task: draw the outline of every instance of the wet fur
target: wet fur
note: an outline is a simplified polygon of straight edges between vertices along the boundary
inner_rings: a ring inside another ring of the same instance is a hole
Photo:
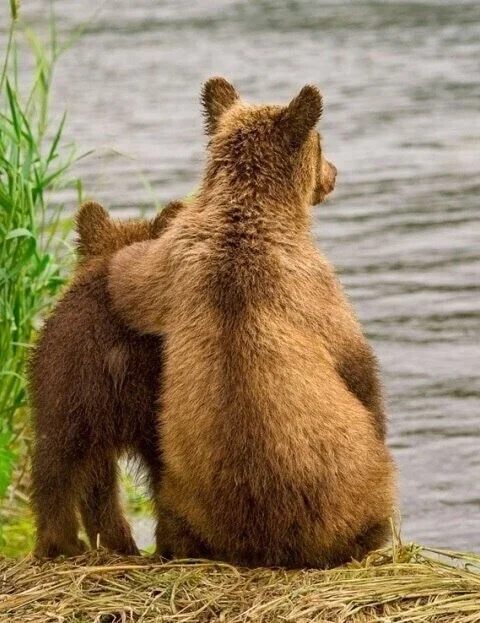
[[[323,156],[315,127],[323,105],[316,87],[306,86],[288,106],[254,106],[243,103],[233,87],[220,77],[206,83],[202,96],[210,140],[204,182],[192,206],[178,215],[160,241],[138,243],[116,253],[110,265],[109,286],[115,308],[132,328],[144,333],[164,334],[163,409],[158,421],[165,468],[160,489],[157,542],[158,552],[176,556],[210,556],[246,565],[331,566],[361,556],[384,543],[395,498],[394,467],[384,439],[385,419],[376,359],[328,261],[315,246],[311,231],[311,205],[320,201],[333,189],[336,170]]]

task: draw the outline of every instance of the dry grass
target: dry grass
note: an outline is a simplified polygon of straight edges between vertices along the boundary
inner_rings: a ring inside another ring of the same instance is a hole
[[[365,561],[326,571],[310,570],[289,571],[266,569],[247,570],[209,561],[178,561],[159,563],[147,558],[120,559],[102,552],[92,552],[82,557],[61,562],[38,563],[30,557],[20,560],[0,558],[0,619],[25,623],[82,622],[106,623],[149,622],[204,623],[218,621],[236,623],[244,621],[267,622],[389,622],[480,622],[480,556],[429,549],[414,545],[397,546],[370,554]]]

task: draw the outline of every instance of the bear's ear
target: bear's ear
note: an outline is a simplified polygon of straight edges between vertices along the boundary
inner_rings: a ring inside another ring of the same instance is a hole
[[[181,201],[171,201],[155,217],[151,222],[151,228],[152,236],[156,238],[160,236],[170,223],[176,216],[185,206]]]
[[[295,147],[300,147],[316,124],[320,118],[323,110],[323,104],[322,97],[318,89],[312,85],[307,85],[302,88],[300,92],[280,114],[280,122],[282,129]]]
[[[205,120],[206,134],[211,135],[216,131],[218,122],[222,114],[227,110],[239,99],[239,95],[235,89],[228,81],[221,77],[212,77],[202,86],[201,99]]]
[[[113,224],[107,211],[98,203],[94,201],[86,201],[80,207],[75,217],[75,229],[78,234],[77,247],[80,254],[84,256],[88,255],[97,254],[102,248],[104,239],[106,235],[111,229]]]

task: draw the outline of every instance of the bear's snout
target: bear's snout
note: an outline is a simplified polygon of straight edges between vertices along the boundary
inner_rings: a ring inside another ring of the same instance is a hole
[[[322,165],[322,184],[324,191],[325,195],[329,194],[334,190],[335,186],[337,173],[337,169],[332,163],[325,159],[324,158]]]

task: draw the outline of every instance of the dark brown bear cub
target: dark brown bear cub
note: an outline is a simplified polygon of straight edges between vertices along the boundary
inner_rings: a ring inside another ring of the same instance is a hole
[[[148,468],[151,488],[159,485],[161,465],[155,420],[162,354],[161,337],[140,335],[124,326],[109,308],[106,281],[107,258],[115,251],[134,242],[158,237],[181,207],[179,203],[171,203],[153,220],[114,222],[99,204],[89,202],[82,206],[77,217],[79,262],[73,282],[45,323],[30,363],[30,395],[33,409],[35,441],[32,470],[32,498],[37,527],[36,554],[41,557],[54,557],[60,554],[75,555],[85,549],[78,537],[78,510],[92,547],[98,543],[121,554],[134,554],[138,551],[120,505],[117,480],[117,458],[125,450],[140,458]]]
[[[159,515],[159,549],[180,556],[206,555],[242,564],[297,567],[334,565],[362,555],[384,542],[394,501],[394,467],[384,440],[384,416],[374,356],[329,262],[315,246],[311,230],[311,207],[333,188],[335,169],[324,159],[316,126],[323,104],[317,88],[307,85],[287,106],[245,104],[226,79],[209,79],[202,94],[210,137],[204,179],[192,205],[174,220],[160,241],[145,241],[120,250],[112,258],[108,281],[113,304],[128,324],[141,332],[166,335],[162,384],[163,409],[159,418],[164,464],[159,501],[165,511]]]

